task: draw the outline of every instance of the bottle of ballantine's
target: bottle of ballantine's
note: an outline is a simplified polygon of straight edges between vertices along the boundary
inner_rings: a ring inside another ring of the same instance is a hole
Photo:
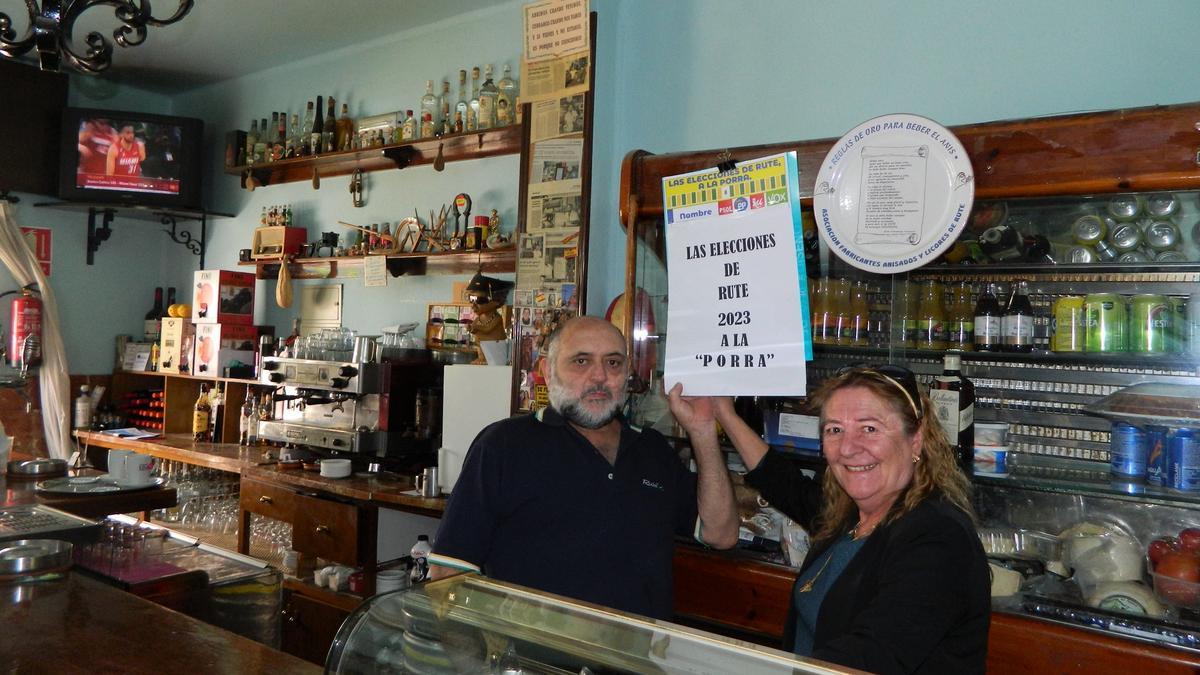
[[[961,353],[954,349],[944,355],[944,372],[931,382],[929,395],[936,416],[962,470],[969,476],[973,474],[974,432],[974,385],[961,374]]]

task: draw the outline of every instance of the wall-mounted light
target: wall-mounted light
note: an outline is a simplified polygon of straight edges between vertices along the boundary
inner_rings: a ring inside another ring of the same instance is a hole
[[[72,34],[76,20],[87,10],[97,6],[112,6],[117,19],[121,25],[113,31],[113,40],[122,47],[138,46],[145,41],[148,26],[158,27],[170,25],[182,19],[192,8],[195,0],[179,0],[179,7],[173,15],[164,19],[154,18],[150,0],[40,0],[24,0],[29,16],[29,28],[19,39],[12,27],[11,17],[0,11],[0,56],[17,57],[37,48],[41,70],[59,71],[62,60],[69,67],[84,73],[95,74],[111,66],[112,44],[98,32],[89,32],[85,39],[86,51],[80,54],[72,49]]]

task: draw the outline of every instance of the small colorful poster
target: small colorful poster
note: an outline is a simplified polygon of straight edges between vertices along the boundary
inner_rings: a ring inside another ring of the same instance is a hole
[[[48,228],[32,227],[20,227],[23,235],[30,249],[34,254],[44,274],[49,277],[51,273],[52,230]]]
[[[676,382],[683,382],[685,395],[806,395],[806,361],[812,358],[805,264],[803,257],[797,164],[794,152],[740,162],[730,170],[711,169],[662,179],[668,267],[668,336],[666,348],[665,388],[669,391]]]

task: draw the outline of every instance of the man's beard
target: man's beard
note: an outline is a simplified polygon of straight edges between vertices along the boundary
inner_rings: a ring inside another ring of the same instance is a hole
[[[588,429],[598,429],[612,422],[618,415],[625,402],[625,395],[614,396],[609,407],[599,412],[592,412],[582,405],[582,399],[590,394],[597,392],[611,393],[606,387],[599,385],[588,388],[578,397],[573,397],[556,376],[552,374],[549,383],[549,397],[551,405],[566,419],[578,426]]]

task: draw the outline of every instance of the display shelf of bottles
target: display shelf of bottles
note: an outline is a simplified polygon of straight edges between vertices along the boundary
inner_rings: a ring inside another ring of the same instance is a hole
[[[232,383],[250,385],[262,385],[258,380],[241,378],[223,377],[199,376],[187,374],[169,373],[158,371],[118,371],[124,374],[138,376],[154,377],[152,376],[196,380],[208,382],[213,382],[218,381],[226,383]]]
[[[1200,372],[1200,355],[1178,353],[1088,352],[1055,352],[1038,349],[1026,352],[962,351],[963,366],[1008,365],[1017,366],[1034,364],[1052,368],[1056,366],[1078,365],[1092,368],[1091,372],[1099,374],[1106,368],[1129,368],[1161,370],[1165,373],[1180,372]],[[906,360],[927,360],[940,362],[946,350],[839,345],[815,344],[813,354],[868,362],[885,361],[901,351]]]
[[[506,248],[478,251],[423,252],[391,254],[386,256],[388,270],[391,276],[437,274],[470,274],[479,271],[487,273],[516,273],[516,247]],[[361,276],[363,267],[367,258],[383,256],[340,256],[334,257],[294,258],[289,261],[289,270],[293,279],[320,278],[335,278],[341,276]],[[280,261],[259,260],[237,263],[243,267],[255,267],[257,279],[275,279],[279,275]]]
[[[251,173],[260,185],[312,180],[315,172],[324,177],[346,175],[360,169],[365,172],[402,168],[434,163],[439,156],[447,163],[501,155],[518,154],[521,149],[523,134],[521,124],[478,131],[457,133],[371,148],[324,153],[319,155],[280,160],[251,166],[234,166],[225,168],[225,173],[245,177]]]

